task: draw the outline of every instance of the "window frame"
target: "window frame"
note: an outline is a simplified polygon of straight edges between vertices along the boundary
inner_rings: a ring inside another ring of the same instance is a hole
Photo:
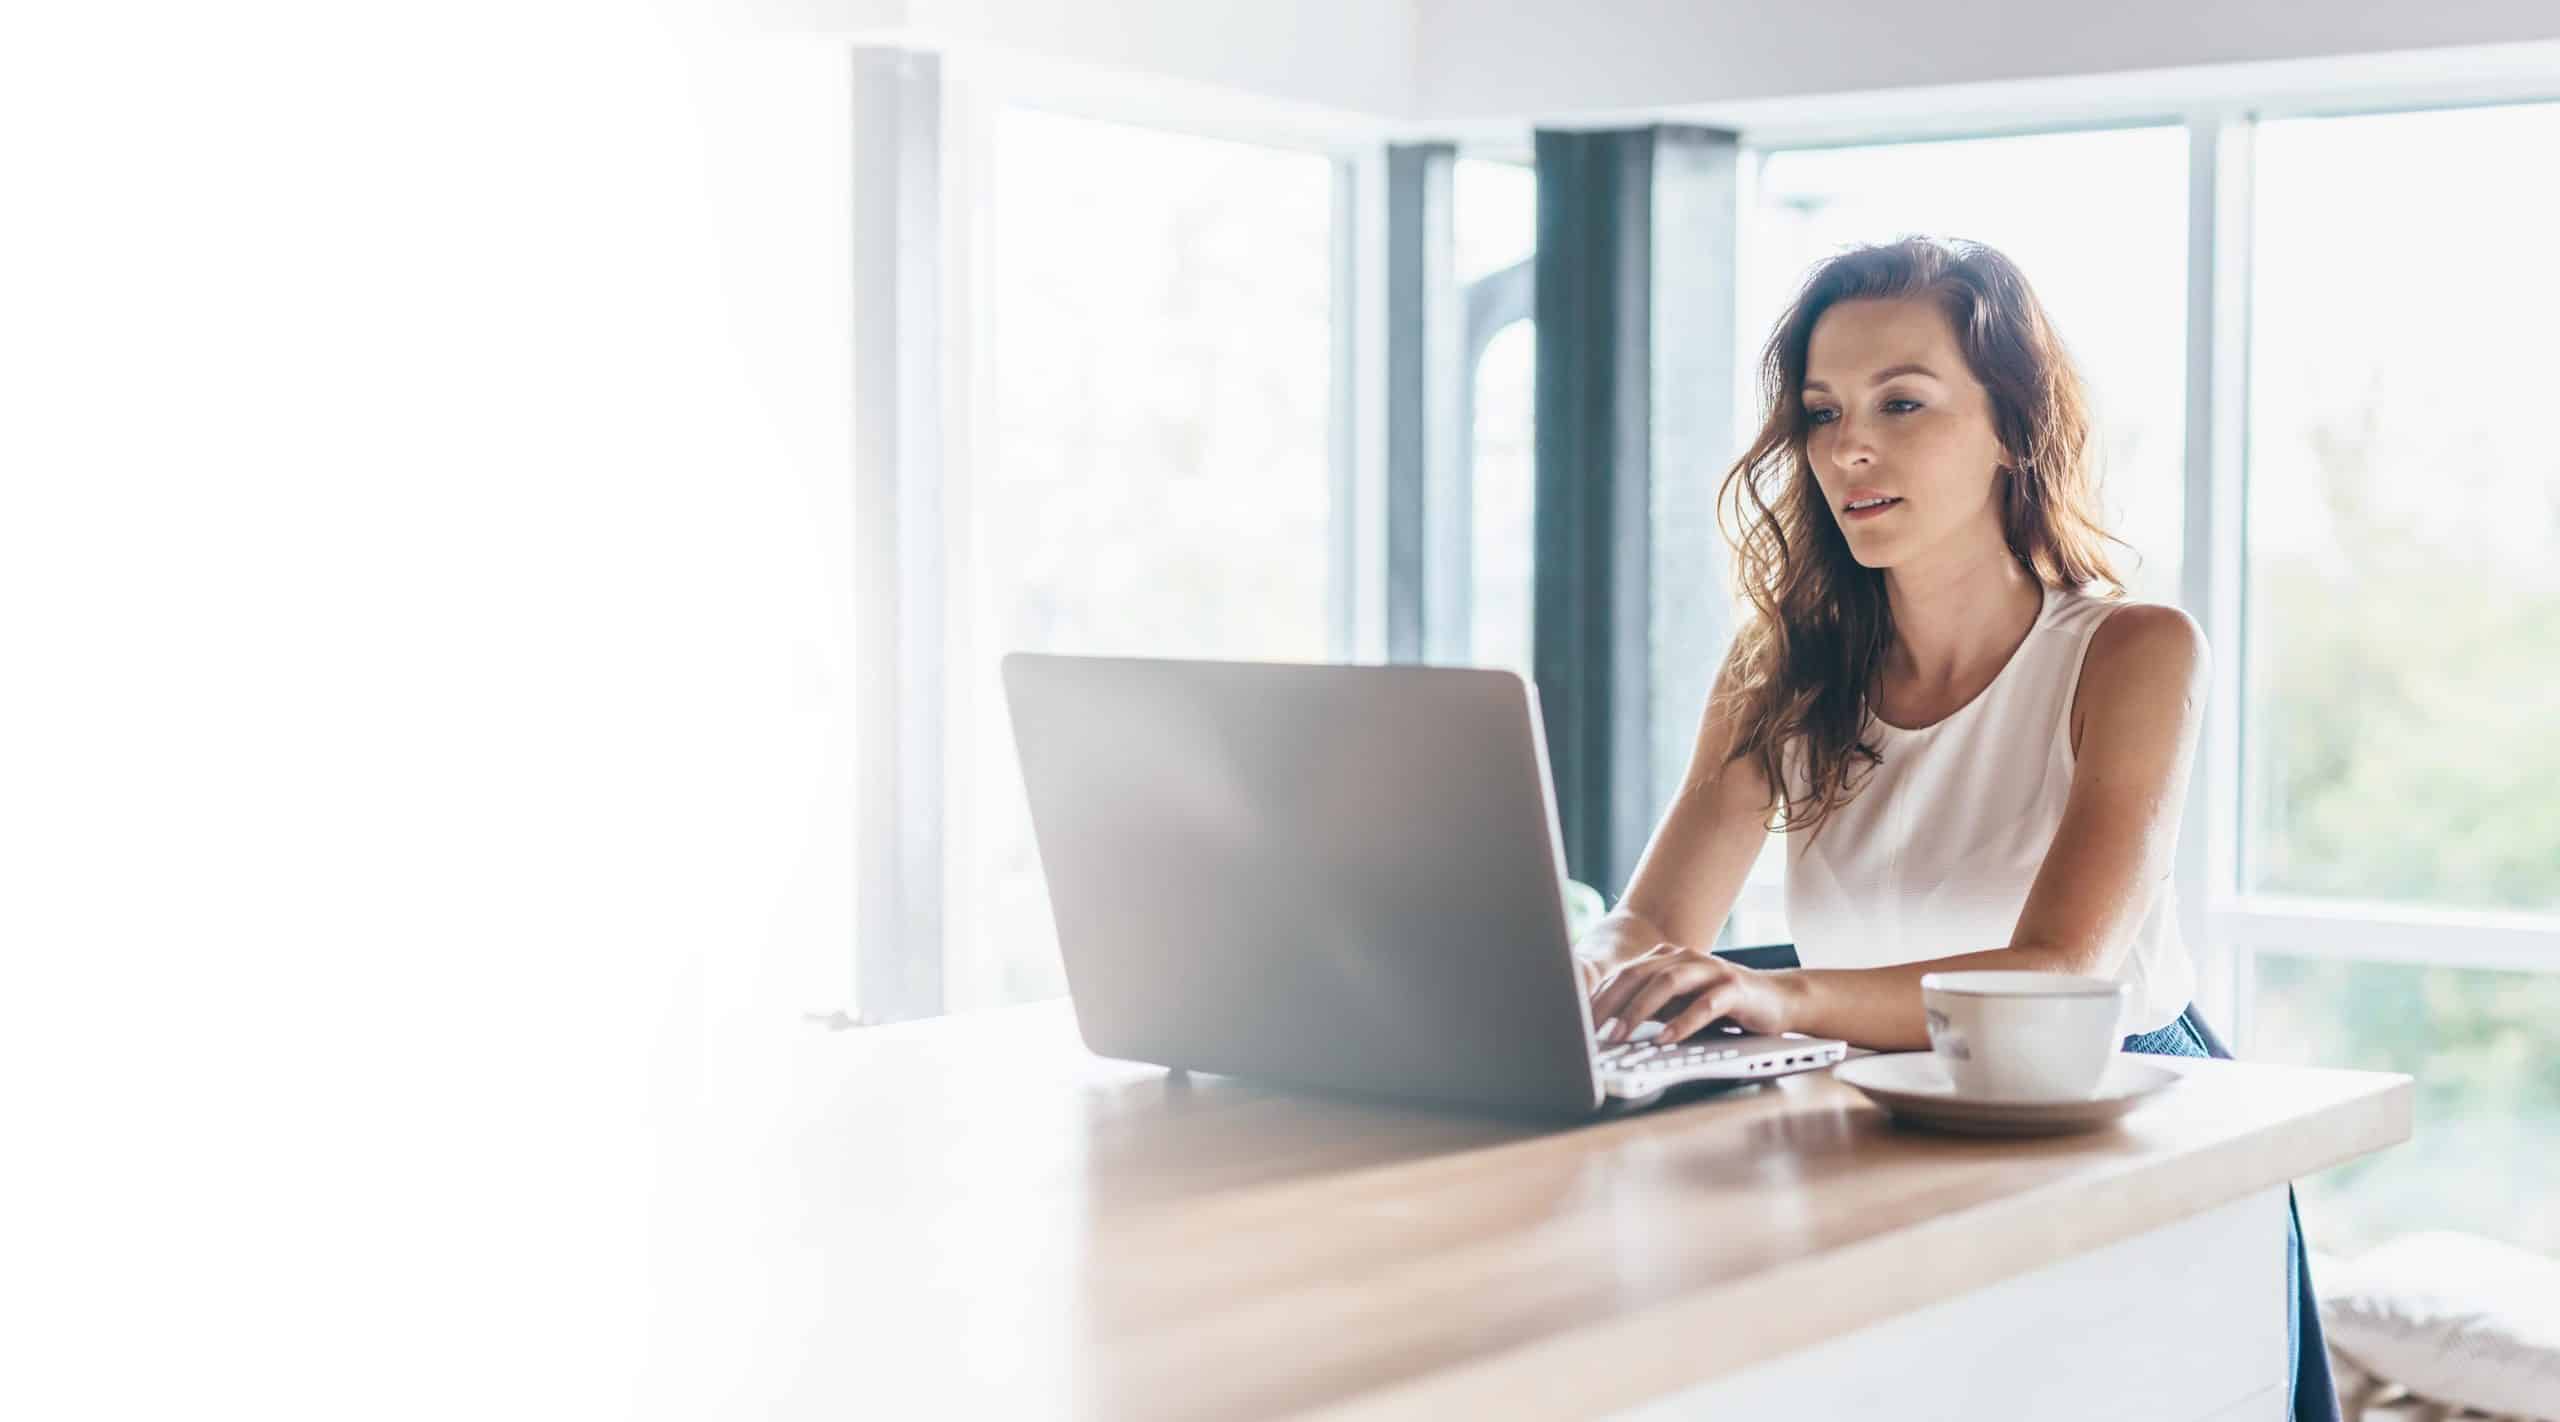
[[[856,169],[895,174],[894,211],[870,230],[895,232],[901,253],[928,252],[936,262],[871,289],[881,300],[854,302],[856,356],[896,361],[906,385],[934,384],[920,403],[913,389],[857,386],[854,419],[898,429],[895,459],[853,471],[858,487],[893,486],[899,528],[884,570],[858,571],[857,593],[895,588],[897,636],[885,636],[871,617],[876,659],[912,669],[917,635],[933,640],[920,654],[943,661],[974,656],[967,619],[945,613],[964,606],[976,572],[966,524],[977,489],[973,417],[992,376],[980,295],[986,288],[996,196],[989,191],[998,111],[1017,109],[1321,156],[1331,164],[1331,362],[1327,441],[1331,497],[1326,615],[1329,655],[1340,661],[1375,659],[1385,640],[1385,478],[1371,374],[1383,364],[1384,312],[1372,279],[1383,201],[1384,153],[1375,125],[1239,100],[1205,107],[1198,95],[1124,77],[1103,86],[1069,68],[1004,55],[934,55],[862,46],[853,55],[859,82],[893,70],[903,76],[899,122],[855,126]],[[804,1018],[838,1030],[949,1015],[949,952],[972,928],[968,899],[949,896],[950,865],[972,853],[977,830],[963,761],[974,749],[948,728],[966,723],[971,681],[947,674],[899,676],[889,728],[896,771],[894,817],[857,804],[858,829],[886,830],[894,841],[884,852],[857,845],[853,1009],[812,1003]],[[892,911],[864,914],[861,897],[882,894]],[[929,135],[933,153],[917,152],[918,133]],[[858,205],[888,190],[856,191]]]

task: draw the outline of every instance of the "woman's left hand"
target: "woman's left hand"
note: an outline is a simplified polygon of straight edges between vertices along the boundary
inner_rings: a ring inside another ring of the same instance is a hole
[[[1708,952],[1666,943],[1621,968],[1593,993],[1590,1016],[1596,1025],[1617,1019],[1601,1036],[1604,1043],[1625,1041],[1636,1025],[1667,1013],[1669,1018],[1657,1042],[1681,1041],[1721,1018],[1730,1018],[1748,1032],[1769,1035],[1791,1030],[1792,999],[1786,974],[1748,969]]]

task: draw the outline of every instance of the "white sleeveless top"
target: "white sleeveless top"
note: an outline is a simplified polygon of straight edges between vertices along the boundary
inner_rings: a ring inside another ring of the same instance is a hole
[[[2007,664],[1975,699],[1929,727],[1903,731],[1869,715],[1867,738],[1883,757],[1849,801],[1832,812],[1815,843],[1806,830],[1787,834],[1786,908],[1799,959],[1808,969],[1882,966],[2008,946],[2032,883],[2061,820],[2074,770],[2068,715],[2092,633],[2122,603],[2046,586],[2038,618]],[[2116,975],[2132,987],[2127,1033],[2165,1027],[2188,1005],[2196,976],[2178,928],[2172,871],[2163,871]],[[1799,758],[1790,754],[1786,774],[1802,785]]]

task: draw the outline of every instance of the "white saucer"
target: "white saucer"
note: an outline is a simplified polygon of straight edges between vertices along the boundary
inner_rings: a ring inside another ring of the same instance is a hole
[[[1919,1051],[1858,1057],[1833,1067],[1832,1076],[1859,1091],[1895,1117],[1946,1130],[1995,1135],[2041,1135],[2095,1129],[2124,1115],[2155,1094],[2183,1080],[2183,1075],[2140,1054],[2120,1052],[2113,1058],[2095,1094],[2088,1099],[2014,1100],[1965,1096],[1956,1091],[1932,1051]]]

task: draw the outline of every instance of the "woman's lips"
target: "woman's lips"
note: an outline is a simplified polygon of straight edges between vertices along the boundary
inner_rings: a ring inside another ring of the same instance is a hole
[[[1879,517],[1899,507],[1902,501],[1898,498],[1893,498],[1884,503],[1862,508],[1845,509],[1842,517],[1854,521],[1862,521]]]

